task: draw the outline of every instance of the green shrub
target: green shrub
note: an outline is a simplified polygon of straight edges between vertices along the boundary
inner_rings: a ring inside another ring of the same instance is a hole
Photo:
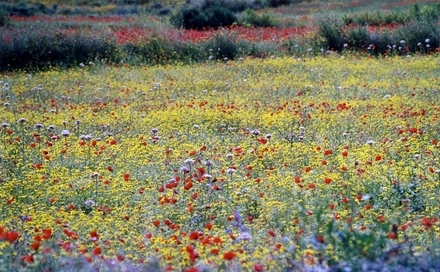
[[[194,29],[215,28],[228,26],[232,24],[238,20],[234,13],[230,10],[226,8],[216,5],[203,8],[191,7],[185,7],[176,14],[171,16],[170,20],[172,24],[178,27],[182,27],[186,29]]]
[[[247,9],[250,8],[254,8],[258,6],[258,3],[255,3],[255,1],[237,0],[206,0],[202,3],[201,8],[203,9],[207,9],[214,6],[220,6],[225,8],[235,13],[242,12]]]
[[[183,42],[178,39],[172,39],[163,35],[156,33],[146,40],[140,43],[130,43],[122,46],[122,51],[124,55],[124,59],[131,64],[154,65],[159,65],[180,62],[189,63],[203,61],[206,56],[203,52],[203,47],[199,44],[188,42]]]
[[[259,14],[255,11],[251,9],[246,9],[242,18],[240,22],[240,24],[245,25],[249,25],[257,27],[275,27],[279,25],[279,23],[274,15],[271,14],[266,12]]]
[[[236,40],[232,35],[225,33],[220,33],[213,38],[208,41],[204,46],[205,52],[209,52],[209,57],[214,59],[221,60],[232,60],[236,58],[241,54],[246,51],[246,47],[244,43]]]
[[[290,0],[269,0],[267,1],[269,6],[272,7],[276,7],[284,5],[288,5],[292,3],[292,1]]]
[[[347,45],[354,48],[367,48],[371,42],[370,35],[367,28],[362,26],[361,27],[357,27],[349,30],[347,34]]]
[[[430,48],[436,48],[440,46],[440,26],[436,23],[424,20],[420,21],[413,21],[406,25],[400,28],[396,33],[397,38],[405,41],[404,45],[407,50],[411,52],[416,52],[420,50],[425,51]]]
[[[204,13],[201,9],[194,7],[184,7],[183,9],[179,10],[179,11],[176,15],[171,16],[170,21],[173,25],[177,27],[181,27],[187,29],[201,29],[205,27],[207,23],[207,20]]]
[[[237,17],[236,16],[233,12],[226,8],[219,6],[213,6],[211,7],[210,7],[204,11],[207,21],[208,21],[206,26],[215,28],[229,26],[233,24],[233,23],[237,21]]]
[[[105,33],[95,32],[87,32],[67,33],[55,28],[50,29],[34,30],[32,26],[13,30],[9,29],[2,29],[0,33],[0,37],[8,37],[8,39],[2,38],[0,44],[0,70],[10,69],[27,68],[31,69],[36,68],[46,68],[50,66],[56,66],[69,67],[83,63],[104,59],[108,61],[115,61],[118,59],[116,43],[112,40]]]
[[[339,51],[343,49],[344,45],[347,41],[344,32],[344,26],[342,21],[338,19],[334,18],[325,18],[318,23],[318,32],[320,36],[323,40],[323,44],[321,46],[328,49],[333,50]]]
[[[8,12],[4,9],[0,8],[0,27],[8,26],[10,22],[10,17]]]

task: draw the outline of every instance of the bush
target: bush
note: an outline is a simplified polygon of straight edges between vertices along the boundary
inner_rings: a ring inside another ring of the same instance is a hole
[[[427,48],[436,48],[440,46],[440,26],[434,22],[430,22],[423,20],[421,21],[413,21],[399,29],[396,33],[396,40],[404,40],[405,42],[404,46],[408,51],[415,52],[420,50],[424,51],[428,51]]]
[[[209,54],[210,58],[221,60],[232,60],[243,54],[248,51],[245,42],[236,41],[238,40],[230,34],[224,33],[220,33],[206,43],[204,47]]]
[[[7,29],[2,29],[0,33],[0,37],[10,37],[7,39],[3,38],[0,44],[0,70],[8,69],[27,68],[31,69],[36,68],[46,68],[50,66],[56,66],[69,67],[83,63],[104,59],[108,61],[114,61],[118,58],[116,45],[115,41],[108,38],[105,33],[93,32],[93,31],[85,33],[81,32],[73,33],[67,33],[55,28],[47,29],[36,31],[31,26],[13,30]]]
[[[321,46],[325,47],[331,50],[341,51],[344,45],[347,41],[345,35],[342,21],[334,18],[325,18],[318,23],[318,31],[319,35],[323,38],[323,43]]]
[[[220,6],[216,5],[203,8],[205,9],[194,7],[185,7],[179,11],[176,15],[171,16],[170,20],[172,24],[178,27],[182,27],[186,29],[193,29],[216,28],[228,26],[233,24],[237,19],[234,13],[230,10]]]
[[[291,0],[268,0],[268,5],[271,7],[276,7],[284,5],[288,5],[291,4]]]
[[[219,6],[213,6],[205,10],[205,15],[208,22],[207,21],[207,26],[215,28],[229,26],[233,24],[233,23],[237,21],[237,17],[236,16],[233,12],[226,8]]]
[[[362,26],[361,27],[357,27],[348,31],[347,38],[347,43],[350,47],[359,48],[364,48],[368,47],[371,42],[370,35],[367,28]]]
[[[144,42],[136,44],[125,44],[122,51],[126,53],[125,59],[132,64],[142,64],[159,65],[173,63],[180,61],[189,63],[195,61],[203,61],[203,53],[200,45],[192,43],[187,43],[177,40],[173,40],[159,34],[155,34]]]
[[[275,27],[279,25],[279,23],[276,18],[276,17],[266,12],[259,14],[255,11],[251,9],[247,9],[246,11],[245,9],[244,15],[241,20],[239,24],[246,25],[251,25],[257,27]]]
[[[204,13],[201,9],[194,7],[186,7],[182,9],[175,15],[171,16],[170,21],[171,23],[177,27],[181,27],[187,29],[201,29],[205,27],[207,23]]]
[[[241,12],[249,8],[254,8],[258,7],[258,3],[255,3],[255,1],[237,0],[219,0],[221,1],[215,0],[206,0],[201,5],[202,9],[206,9],[215,6],[220,6],[230,10],[231,11],[236,13]]]
[[[10,22],[10,20],[9,13],[5,10],[0,8],[0,27],[8,26]]]

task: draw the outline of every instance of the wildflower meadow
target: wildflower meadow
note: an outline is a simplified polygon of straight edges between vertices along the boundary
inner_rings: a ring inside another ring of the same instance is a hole
[[[436,52],[405,52],[378,56],[346,49],[330,54],[316,49],[261,56],[237,53],[237,58],[207,58],[222,49],[212,47],[203,61],[193,63],[177,62],[134,66],[130,62],[88,61],[69,68],[58,66],[41,69],[5,70],[0,78],[0,271],[411,271],[437,271],[440,267],[440,125],[440,58]]]

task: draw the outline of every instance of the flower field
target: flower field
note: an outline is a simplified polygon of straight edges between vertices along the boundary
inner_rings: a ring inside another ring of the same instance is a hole
[[[437,55],[404,57],[367,58],[346,55],[311,58],[290,58],[244,59],[234,62],[209,62],[198,65],[175,65],[151,67],[111,66],[90,64],[67,70],[54,69],[42,72],[5,74],[1,75],[0,150],[0,269],[4,271],[255,271],[278,271],[326,269],[364,259],[402,265],[400,256],[405,256],[407,266],[423,267],[423,262],[439,256],[440,169],[439,90],[440,59]]]

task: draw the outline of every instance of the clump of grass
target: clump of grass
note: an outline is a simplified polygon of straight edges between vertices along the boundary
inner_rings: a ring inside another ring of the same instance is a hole
[[[347,22],[351,24],[356,22],[352,20],[333,18],[328,17],[320,21],[318,33],[322,39],[321,46],[330,50],[341,51],[346,48],[367,52],[375,55],[419,53],[428,53],[433,52],[433,48],[439,48],[440,27],[437,23],[437,17],[440,13],[439,6],[422,8],[423,12],[415,5],[413,10],[409,10],[405,18],[397,21],[403,23],[400,25],[393,25],[388,27],[385,25],[381,25],[384,21],[379,13],[372,17],[367,14],[364,16],[358,17],[357,24],[347,26]],[[371,25],[379,25],[379,28],[370,28]]]
[[[0,57],[0,65],[3,69],[36,68],[42,68],[52,66],[60,66],[69,67],[83,63],[87,63],[91,61],[103,60],[109,62],[113,62],[118,60],[116,43],[102,32],[86,31],[73,31],[71,32],[56,28],[35,30],[27,27],[16,29],[2,29],[3,42],[0,45],[2,53]]]

